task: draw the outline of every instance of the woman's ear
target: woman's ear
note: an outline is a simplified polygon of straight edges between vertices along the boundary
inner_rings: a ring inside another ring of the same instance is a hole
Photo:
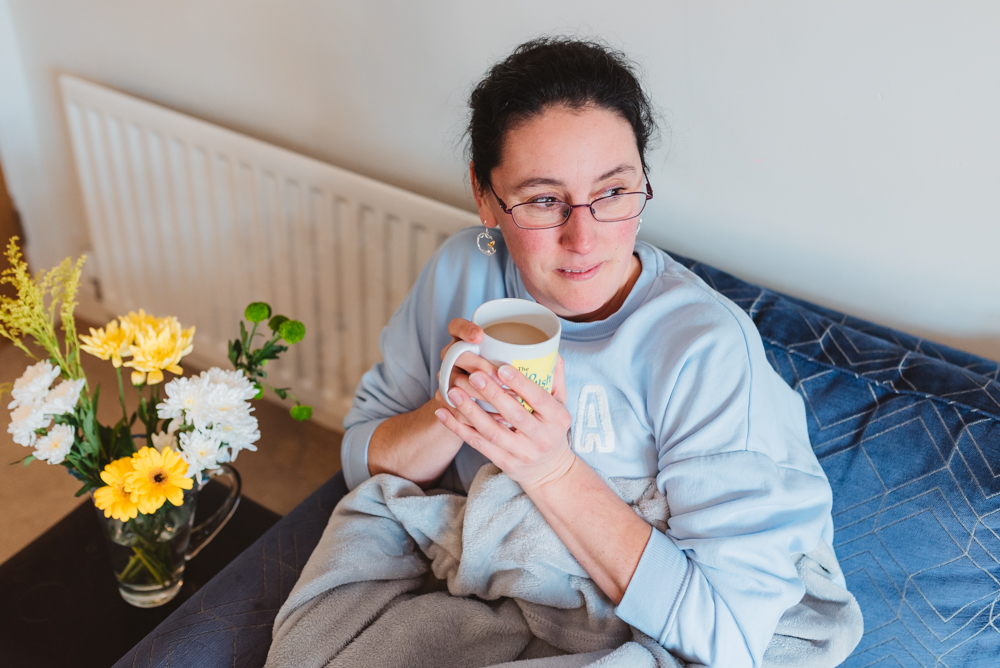
[[[474,198],[477,206],[479,218],[486,227],[492,228],[497,226],[498,222],[494,213],[490,207],[491,203],[490,199],[480,186],[475,172],[474,163],[470,161],[469,167],[470,173],[470,181]]]

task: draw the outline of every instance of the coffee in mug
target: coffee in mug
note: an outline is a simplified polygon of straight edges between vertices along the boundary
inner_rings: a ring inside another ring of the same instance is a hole
[[[519,322],[500,322],[483,328],[486,335],[505,343],[520,345],[529,345],[541,343],[547,340],[549,336],[541,330],[533,326]]]
[[[559,318],[549,309],[533,301],[510,298],[503,298],[484,303],[474,311],[471,321],[483,328],[485,335],[480,345],[459,341],[448,349],[438,375],[439,384],[446,402],[454,407],[448,395],[450,377],[456,360],[463,352],[474,352],[498,367],[508,363],[551,394],[561,329]],[[481,400],[476,401],[488,412],[498,412],[493,406]],[[519,398],[527,410],[532,410],[528,404]]]

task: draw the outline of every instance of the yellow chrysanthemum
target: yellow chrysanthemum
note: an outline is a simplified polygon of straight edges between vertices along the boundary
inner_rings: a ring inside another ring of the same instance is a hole
[[[188,467],[178,454],[169,447],[165,447],[162,453],[151,447],[146,446],[132,456],[132,464],[134,471],[125,475],[126,484],[131,488],[131,500],[138,505],[138,510],[144,514],[150,514],[156,511],[168,500],[177,507],[183,503],[183,490],[192,489],[193,479],[183,476]]]
[[[90,328],[90,336],[80,336],[82,350],[103,360],[111,359],[115,368],[122,367],[122,357],[131,355],[129,347],[133,340],[130,330],[124,327],[119,327],[118,320],[113,320],[104,328],[98,329]]]
[[[146,383],[151,385],[162,382],[164,369],[178,375],[183,373],[183,369],[179,366],[179,361],[193,350],[194,326],[183,331],[177,319],[172,317],[159,320],[159,330],[149,325],[135,332],[135,342],[129,347],[133,358],[123,365],[134,369],[131,380],[134,386]]]
[[[134,471],[131,457],[123,457],[107,465],[100,475],[101,479],[108,485],[94,491],[94,500],[97,508],[104,511],[105,517],[112,517],[118,520],[127,521],[136,517],[138,513],[138,505],[131,499],[131,489],[126,482],[126,476]]]
[[[145,312],[143,308],[137,313],[133,311],[124,316],[119,316],[121,327],[125,330],[130,332],[130,337],[133,338],[136,332],[150,327],[156,330],[160,329],[167,318],[158,318]]]

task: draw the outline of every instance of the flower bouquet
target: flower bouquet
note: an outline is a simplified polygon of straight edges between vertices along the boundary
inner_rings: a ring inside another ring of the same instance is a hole
[[[176,318],[132,312],[78,337],[73,313],[84,257],[31,277],[14,237],[5,251],[11,266],[0,275],[0,282],[15,286],[18,297],[0,297],[0,334],[35,360],[15,382],[0,384],[0,393],[11,392],[9,431],[16,443],[34,450],[15,464],[38,460],[64,467],[83,484],[76,496],[91,492],[111,548],[113,566],[123,598],[134,605],[146,608],[168,602],[180,589],[185,562],[206,545],[234,511],[240,492],[239,476],[230,464],[242,450],[255,450],[260,434],[250,401],[262,398],[265,388],[296,402],[290,413],[296,421],[310,418],[312,407],[301,405],[286,389],[268,386],[263,367],[305,336],[303,323],[272,313],[267,303],[255,302],[244,311],[251,331],[240,321],[240,337],[228,344],[233,370],[213,368],[192,377],[178,377],[164,384],[165,372],[180,376],[182,358],[192,352],[195,327],[183,328]],[[100,424],[96,418],[100,387],[90,388],[80,360],[80,350],[112,363],[116,371],[122,417],[112,426]],[[197,492],[208,477],[223,476],[230,478],[230,497],[221,509],[199,527],[192,526]],[[122,367],[131,368],[130,384],[139,397],[138,410],[128,413]],[[63,334],[62,343],[55,328],[58,316]],[[270,334],[257,333],[266,321]],[[255,338],[264,335],[263,345],[255,346]]]

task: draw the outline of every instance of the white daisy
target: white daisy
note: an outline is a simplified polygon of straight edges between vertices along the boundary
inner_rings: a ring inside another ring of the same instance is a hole
[[[181,457],[188,464],[187,477],[195,476],[200,484],[202,480],[202,472],[207,469],[217,468],[219,464],[220,444],[217,440],[202,432],[196,430],[189,432],[185,432],[179,435]]]
[[[249,417],[248,421],[236,424],[214,425],[210,432],[216,439],[228,446],[228,452],[218,461],[235,461],[238,452],[244,449],[254,451],[258,450],[254,444],[260,437],[256,418]]]
[[[60,415],[72,412],[77,404],[82,390],[86,382],[85,378],[71,381],[67,380],[63,381],[48,393],[41,408],[42,412],[47,415]]]
[[[213,425],[238,424],[249,414],[250,408],[240,389],[225,384],[208,382],[201,395],[200,400],[187,414],[187,421],[198,429],[206,429]]]
[[[183,420],[186,412],[191,410],[201,402],[201,396],[204,390],[199,378],[189,378],[179,377],[166,384],[164,388],[167,398],[156,406],[159,419],[166,419]]]
[[[36,407],[30,404],[17,407],[11,414],[11,421],[6,431],[12,434],[14,442],[26,447],[34,446],[38,437],[35,430],[47,428],[51,422],[51,417],[46,415]]]
[[[68,425],[59,425],[53,426],[48,434],[38,439],[34,455],[37,459],[46,461],[51,465],[61,464],[72,448],[76,431]]]
[[[168,433],[161,432],[155,433],[151,435],[153,447],[155,447],[157,451],[162,452],[165,447],[170,447],[172,450],[177,451],[177,441],[175,433],[168,430]]]
[[[245,400],[253,399],[257,395],[257,390],[242,372],[234,370],[226,371],[214,366],[213,368],[203,372],[199,375],[203,378],[206,378],[214,384],[223,384],[240,391],[241,398]]]
[[[46,361],[42,361],[28,367],[19,379],[15,381],[11,394],[14,400],[7,407],[12,410],[21,406],[32,405],[43,401],[51,384],[60,374],[60,369]]]

